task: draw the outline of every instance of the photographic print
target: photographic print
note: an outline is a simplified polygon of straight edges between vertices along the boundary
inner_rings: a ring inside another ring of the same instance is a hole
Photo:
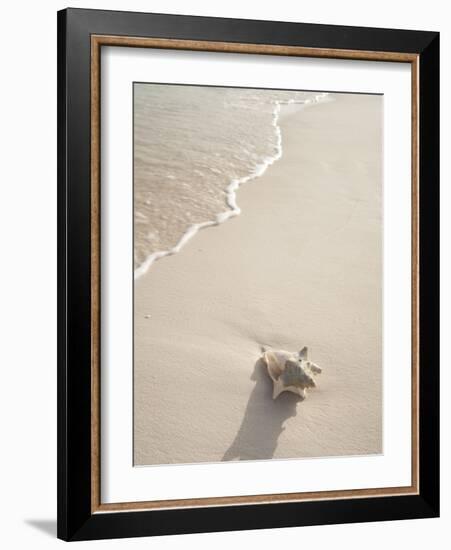
[[[382,453],[382,299],[383,95],[139,83],[133,83],[134,145],[134,462],[136,466],[231,461],[372,455]]]

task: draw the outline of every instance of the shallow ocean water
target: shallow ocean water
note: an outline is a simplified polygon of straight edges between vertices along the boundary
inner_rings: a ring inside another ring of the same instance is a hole
[[[225,221],[229,217],[240,212],[235,200],[235,192],[239,185],[260,175],[268,166],[282,155],[282,141],[278,120],[281,105],[293,103],[306,104],[323,100],[327,94],[316,92],[135,83],[134,88],[134,255],[135,277],[146,271],[155,259],[178,250],[201,227]]]

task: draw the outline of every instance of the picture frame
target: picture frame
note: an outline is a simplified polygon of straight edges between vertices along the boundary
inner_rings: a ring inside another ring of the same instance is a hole
[[[67,541],[143,536],[436,517],[439,513],[439,33],[433,32],[353,27],[78,9],[58,11],[58,537]],[[341,60],[408,64],[411,70],[411,267],[411,405],[411,482],[410,486],[251,495],[231,495],[224,497],[105,503],[101,501],[101,382],[100,378],[101,294],[101,160],[100,118],[101,108],[101,50],[107,47],[249,55]]]

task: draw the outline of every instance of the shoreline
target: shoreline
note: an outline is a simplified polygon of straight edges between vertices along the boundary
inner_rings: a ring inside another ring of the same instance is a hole
[[[283,154],[280,121],[282,114],[281,110],[283,106],[291,106],[294,104],[302,104],[301,109],[321,103],[324,98],[327,102],[330,94],[326,93],[322,93],[315,97],[315,101],[308,99],[303,102],[294,100],[285,102],[281,101],[275,101],[272,123],[276,133],[276,151],[274,155],[265,159],[260,163],[247,175],[237,179],[233,179],[226,188],[226,203],[229,209],[220,213],[216,214],[215,220],[211,220],[194,224],[188,227],[174,247],[166,251],[157,251],[149,255],[134,271],[134,280],[138,279],[147,272],[154,262],[165,257],[170,256],[179,252],[191,238],[192,238],[202,229],[219,225],[240,214],[241,210],[237,203],[236,196],[241,185],[257,178],[261,177],[272,164],[281,158]]]
[[[258,185],[240,187],[241,215],[197,235],[180,252],[154,264],[147,273],[135,281],[134,456],[135,465],[214,462],[237,460],[279,459],[378,454],[382,451],[381,284],[381,135],[380,98],[371,96],[335,97],[335,102],[325,102],[289,115],[281,121],[284,144],[284,157],[271,165],[259,179]],[[259,362],[261,345],[294,351],[308,345],[312,359],[324,369],[315,387],[301,403],[293,394],[283,393],[273,402],[271,381]]]

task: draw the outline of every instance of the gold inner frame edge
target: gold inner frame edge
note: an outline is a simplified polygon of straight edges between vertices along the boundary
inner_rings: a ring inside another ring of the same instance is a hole
[[[134,37],[107,35],[91,35],[91,95],[90,99],[91,113],[91,236],[91,514],[123,511],[261,504],[288,502],[304,502],[316,500],[333,500],[347,498],[359,498],[413,495],[419,494],[419,250],[419,55],[410,53],[351,50],[257,44]],[[163,500],[135,502],[101,503],[100,444],[100,191],[101,184],[100,167],[100,86],[101,77],[100,55],[101,46],[133,47],[218,52],[342,59],[366,60],[411,63],[411,179],[411,233],[412,237],[411,264],[412,287],[411,292],[412,318],[412,386],[411,390],[412,412],[412,477],[410,486],[310,492]]]

